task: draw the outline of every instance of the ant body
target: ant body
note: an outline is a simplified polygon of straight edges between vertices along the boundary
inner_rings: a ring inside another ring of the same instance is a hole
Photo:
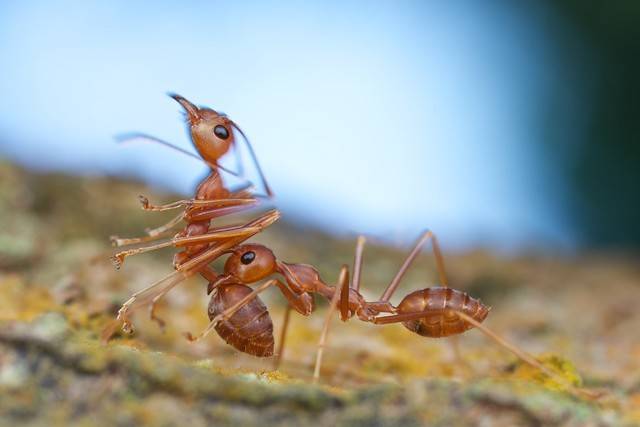
[[[499,345],[508,350],[524,361],[556,380],[575,393],[593,397],[589,392],[575,387],[564,378],[543,365],[531,355],[511,344],[482,324],[491,308],[464,292],[448,287],[443,259],[436,236],[430,231],[426,231],[419,239],[390,283],[377,301],[366,301],[360,292],[360,279],[362,267],[362,257],[365,240],[362,236],[358,238],[354,260],[353,281],[349,281],[349,271],[346,265],[342,265],[337,283],[334,287],[324,282],[315,268],[305,264],[293,264],[280,261],[268,247],[258,244],[242,244],[226,251],[230,255],[225,264],[223,274],[209,284],[207,292],[211,295],[208,311],[210,322],[203,332],[196,336],[186,333],[187,338],[191,341],[198,341],[214,330],[228,343],[240,351],[259,357],[268,357],[274,354],[273,325],[267,309],[257,294],[276,285],[287,300],[288,305],[306,317],[315,309],[313,295],[318,294],[330,301],[318,346],[313,378],[318,381],[330,323],[334,312],[338,308],[342,322],[357,316],[359,320],[379,325],[400,323],[410,331],[425,337],[438,338],[459,335],[475,327]],[[425,288],[407,294],[396,307],[389,300],[397,289],[403,277],[424,246],[430,240],[440,280],[440,286]],[[276,366],[282,356],[289,316],[285,316]],[[284,279],[272,278],[253,289],[248,286],[269,277],[276,273]]]
[[[183,211],[165,225],[147,231],[147,236],[138,238],[127,238],[111,237],[114,246],[130,245],[156,240],[168,234],[173,227],[183,220],[188,224],[184,229],[168,241],[118,252],[111,259],[119,269],[126,257],[170,246],[184,249],[173,257],[175,272],[132,296],[119,310],[118,319],[123,321],[123,330],[130,332],[132,328],[129,318],[131,312],[138,308],[149,305],[151,318],[162,327],[166,323],[155,315],[156,304],[170,289],[189,276],[198,273],[210,281],[216,279],[217,274],[207,265],[225,250],[238,244],[263,230],[279,218],[279,211],[273,210],[246,224],[211,228],[211,221],[216,218],[247,210],[259,204],[257,196],[252,193],[249,186],[233,191],[226,188],[218,169],[223,169],[217,162],[232,148],[237,149],[237,142],[234,135],[235,130],[245,139],[269,198],[273,195],[265,180],[250,143],[238,126],[225,115],[209,108],[197,107],[180,95],[170,94],[185,110],[191,141],[203,160],[210,168],[210,173],[197,187],[194,198],[159,206],[151,205],[146,197],[140,196],[143,209],[149,211],[162,211],[184,207]],[[192,154],[160,139],[143,134],[130,134],[120,140],[142,139],[162,144],[188,154]],[[104,336],[108,336],[111,332],[106,330]]]

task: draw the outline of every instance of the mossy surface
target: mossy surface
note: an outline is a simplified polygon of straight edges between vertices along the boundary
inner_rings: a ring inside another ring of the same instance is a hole
[[[137,206],[136,194],[150,195],[153,201],[169,201],[176,196],[152,194],[140,184],[108,179],[89,179],[56,175],[37,175],[0,163],[0,222],[12,227],[0,229],[0,425],[349,425],[523,426],[536,425],[635,425],[640,423],[640,342],[634,331],[640,330],[640,315],[627,303],[640,293],[640,271],[633,259],[601,255],[568,259],[533,256],[507,259],[485,252],[446,254],[453,287],[481,295],[494,308],[485,324],[537,356],[539,360],[570,383],[600,395],[597,399],[571,394],[565,386],[533,369],[473,330],[453,341],[423,339],[399,325],[381,326],[334,320],[319,386],[311,383],[312,366],[326,303],[319,301],[317,312],[307,319],[293,314],[281,370],[273,371],[271,359],[258,359],[237,353],[214,334],[198,344],[190,344],[181,336],[184,331],[199,332],[206,324],[206,282],[193,278],[169,293],[159,312],[169,324],[164,332],[142,312],[134,317],[136,332],[133,336],[117,334],[109,344],[100,343],[100,332],[113,321],[115,310],[130,294],[172,271],[170,250],[131,258],[118,273],[110,266],[108,240],[110,234],[135,235],[146,227],[161,223],[167,216],[142,212]],[[275,225],[254,240],[268,244],[283,260],[315,264],[327,281],[335,281],[340,264],[351,260],[354,240],[335,238],[283,222]],[[375,299],[402,260],[404,251],[375,244],[366,247],[363,291],[368,299]],[[409,291],[436,283],[432,260],[424,256],[399,289]],[[285,305],[276,291],[264,295],[278,335]]]

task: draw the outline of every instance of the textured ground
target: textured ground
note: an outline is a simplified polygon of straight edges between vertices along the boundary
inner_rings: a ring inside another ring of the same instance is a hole
[[[136,195],[149,194],[153,201],[171,201],[175,196],[157,194],[139,184],[109,179],[85,179],[60,175],[36,175],[0,162],[0,406],[0,425],[141,425],[301,425],[505,425],[640,425],[640,264],[637,257],[608,254],[583,255],[570,258],[534,255],[505,258],[485,252],[446,255],[451,284],[494,307],[485,324],[539,357],[571,381],[602,394],[598,400],[574,397],[494,344],[477,331],[469,331],[457,341],[463,360],[455,360],[451,341],[424,339],[395,324],[385,327],[334,320],[320,387],[310,384],[311,371],[325,304],[308,319],[294,314],[283,366],[274,372],[271,359],[257,359],[237,353],[214,335],[199,344],[188,344],[180,334],[185,331],[199,332],[207,323],[205,281],[194,278],[171,293],[159,311],[170,323],[163,333],[141,313],[134,319],[138,331],[131,337],[118,336],[106,346],[99,343],[99,333],[128,295],[171,271],[171,250],[131,258],[118,273],[109,262],[108,236],[115,233],[130,237],[168,217],[140,211]],[[315,264],[327,281],[335,281],[340,264],[352,261],[354,239],[339,240],[282,221],[254,240],[266,243],[284,260]],[[375,299],[402,261],[403,251],[372,244],[365,251],[364,287],[367,299]],[[401,287],[407,292],[435,283],[433,260],[424,256]],[[283,312],[283,300],[277,293],[268,291],[265,298],[278,333]]]

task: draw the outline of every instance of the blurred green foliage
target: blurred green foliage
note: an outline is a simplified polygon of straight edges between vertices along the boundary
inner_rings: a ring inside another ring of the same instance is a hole
[[[620,1],[571,0],[562,2],[548,1],[564,21],[562,25],[568,37],[575,37],[576,51],[566,52],[567,60],[574,63],[568,78],[582,81],[587,92],[586,121],[582,123],[581,140],[571,147],[559,165],[570,181],[572,196],[571,214],[586,246],[640,248],[640,154],[640,2],[633,0]],[[578,58],[584,54],[589,58]],[[590,65],[584,70],[585,62]]]

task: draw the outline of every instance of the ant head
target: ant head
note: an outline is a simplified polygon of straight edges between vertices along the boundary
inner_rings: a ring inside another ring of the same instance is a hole
[[[232,121],[228,119],[225,115],[208,108],[199,108],[181,96],[176,94],[169,94],[173,99],[180,103],[187,113],[187,118],[192,141],[194,145],[204,160],[215,164],[223,155],[227,153],[231,145],[234,144],[234,136],[232,130]]]
[[[245,244],[235,248],[226,262],[224,268],[224,282],[231,281],[238,281],[242,283],[252,283],[260,280],[270,275],[276,271],[277,265],[277,261],[275,256],[272,251],[263,245],[255,244]]]

